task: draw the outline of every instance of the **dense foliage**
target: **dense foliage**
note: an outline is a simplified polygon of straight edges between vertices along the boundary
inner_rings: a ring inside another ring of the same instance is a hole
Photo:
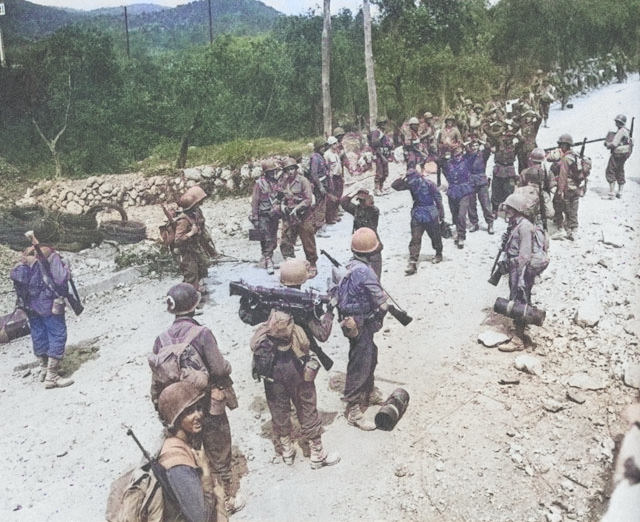
[[[238,23],[246,34],[218,34],[209,46],[207,25],[193,30],[198,13],[182,22],[174,15],[173,22],[186,28],[182,36],[158,30],[158,16],[171,17],[172,9],[144,14],[154,23],[133,25],[130,58],[124,51],[120,35],[108,24],[109,14],[102,14],[89,26],[84,22],[68,25],[45,38],[19,45],[16,37],[6,49],[11,67],[0,69],[0,156],[33,173],[51,177],[54,171],[50,150],[35,126],[35,122],[50,141],[64,128],[57,145],[66,175],[82,176],[91,173],[118,172],[135,168],[137,162],[169,150],[166,161],[173,163],[183,137],[191,130],[189,143],[199,147],[227,142],[238,144],[261,138],[296,139],[318,135],[323,127],[320,78],[322,17],[319,13],[273,18],[258,9],[267,31],[259,32],[242,22],[242,12],[220,14],[217,24]],[[455,90],[460,87],[477,102],[487,98],[492,91],[528,82],[533,69],[565,69],[586,58],[624,52],[637,71],[640,32],[640,0],[502,0],[491,7],[483,0],[375,0],[379,12],[373,34],[380,113],[398,121],[427,110],[441,114],[455,104]],[[362,15],[343,10],[333,17],[331,84],[334,124],[363,129],[368,118]],[[216,0],[220,5],[234,4],[247,11],[264,4],[250,0]],[[208,4],[202,1],[183,6],[187,14]]]

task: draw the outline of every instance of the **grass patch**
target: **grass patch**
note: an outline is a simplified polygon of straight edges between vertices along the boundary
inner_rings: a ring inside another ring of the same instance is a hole
[[[99,347],[97,344],[100,338],[99,337],[95,337],[80,342],[76,344],[67,346],[65,350],[65,355],[62,361],[60,371],[60,376],[69,376],[79,369],[81,365],[87,361],[98,357]]]

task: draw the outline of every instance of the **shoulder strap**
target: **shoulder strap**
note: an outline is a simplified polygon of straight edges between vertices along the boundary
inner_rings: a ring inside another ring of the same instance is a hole
[[[159,337],[160,341],[162,347],[178,344],[190,345],[197,335],[203,330],[204,326],[200,325],[193,325],[189,330],[183,341],[178,342],[166,332],[162,333]]]

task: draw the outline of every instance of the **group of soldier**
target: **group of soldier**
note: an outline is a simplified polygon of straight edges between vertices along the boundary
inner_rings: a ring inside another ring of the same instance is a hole
[[[443,239],[447,234],[440,176],[446,177],[446,193],[455,231],[454,244],[463,250],[467,232],[480,230],[476,203],[479,199],[489,235],[494,233],[493,222],[502,211],[508,224],[502,243],[504,272],[509,274],[510,302],[530,305],[534,280],[549,264],[546,220],[552,219],[567,239],[573,239],[578,225],[578,204],[589,172],[568,134],[560,135],[557,149],[548,154],[534,141],[544,113],[542,96],[524,96],[509,105],[495,97],[484,105],[474,104],[459,93],[460,107],[444,116],[444,126],[438,129],[431,112],[408,120],[399,137],[387,131],[384,117],[367,137],[375,162],[373,195],[363,188],[344,194],[344,169],[353,170],[342,143],[345,132],[339,126],[329,138],[315,140],[308,168],[295,159],[265,160],[253,191],[249,218],[261,247],[261,266],[271,275],[277,267],[273,259],[282,220],[280,250],[284,261],[279,267],[280,285],[295,290],[317,275],[316,235],[340,219],[340,208],[353,216],[352,259],[341,271],[335,270],[328,304],[322,315],[300,317],[276,308],[257,326],[250,343],[254,358],[268,354],[269,374],[262,379],[277,449],[285,464],[292,465],[296,457],[290,416],[295,408],[313,470],[339,463],[340,456],[323,448],[314,377],[319,365],[312,346],[330,338],[335,310],[342,330],[350,345],[343,399],[347,424],[366,431],[377,428],[365,414],[369,406],[383,401],[373,382],[379,353],[374,339],[389,309],[388,296],[381,285],[383,246],[377,231],[379,215],[373,196],[385,195],[389,163],[398,157],[391,152],[401,147],[406,172],[392,183],[391,189],[410,192],[412,199],[408,276],[417,272],[423,233],[427,233],[435,253],[432,263],[443,262]],[[225,409],[238,407],[229,364],[221,353],[213,332],[196,321],[208,292],[206,281],[209,258],[217,255],[200,207],[207,194],[198,185],[189,189],[178,201],[181,211],[173,217],[172,243],[184,280],[171,288],[165,298],[168,312],[176,318],[169,329],[157,337],[150,358],[152,373],[151,399],[169,433],[158,456],[173,494],[165,503],[165,509],[190,521],[224,520],[245,505],[231,477],[231,431]],[[55,312],[54,302],[63,294],[69,275],[57,252],[43,244],[54,240],[44,225],[35,229],[34,242],[41,241],[49,272],[33,249],[25,253],[19,264],[31,267],[33,293],[28,307],[34,350],[43,365],[42,375],[47,388],[68,386],[73,382],[57,375],[67,336],[63,313]],[[624,164],[631,152],[631,139],[624,114],[615,117],[616,130],[604,144],[612,153],[606,172],[611,197],[621,197],[625,181]],[[435,184],[425,173],[428,162],[438,165]],[[306,259],[296,258],[294,248],[299,236]],[[490,155],[494,153],[494,167],[490,178],[485,170]],[[172,376],[168,364],[175,360],[179,370]],[[542,93],[546,82],[542,79],[538,93]]]

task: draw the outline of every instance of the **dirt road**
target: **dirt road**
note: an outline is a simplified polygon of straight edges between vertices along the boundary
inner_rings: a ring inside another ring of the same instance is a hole
[[[507,352],[478,344],[478,334],[490,330],[513,335],[511,321],[491,312],[496,297],[508,295],[506,279],[496,288],[486,282],[505,224],[500,220],[492,237],[484,230],[469,235],[464,250],[457,250],[450,239],[445,242],[444,263],[431,265],[431,246],[424,240],[419,272],[410,278],[403,275],[408,255],[410,195],[398,192],[376,199],[381,212],[380,235],[385,245],[382,285],[415,319],[406,328],[390,317],[376,339],[380,350],[376,381],[385,396],[400,386],[411,394],[409,410],[392,432],[362,432],[346,425],[339,391],[330,385],[346,370],[347,344],[337,326],[324,350],[336,361],[332,372],[321,372],[316,382],[327,448],[343,455],[339,466],[313,471],[300,451],[292,468],[276,459],[270,437],[270,418],[261,385],[251,380],[249,340],[253,329],[237,318],[238,298],[228,296],[228,281],[242,278],[255,285],[275,281],[252,264],[259,258],[259,246],[246,240],[248,199],[208,202],[203,208],[219,249],[239,262],[224,262],[210,269],[214,303],[206,308],[201,320],[211,327],[231,364],[241,407],[229,414],[234,440],[235,462],[247,506],[233,521],[525,521],[598,520],[606,495],[615,439],[622,430],[618,414],[639,392],[626,384],[638,370],[640,179],[640,155],[637,151],[627,163],[628,184],[622,200],[606,200],[604,173],[608,153],[599,142],[586,148],[594,164],[587,195],[580,202],[580,229],[576,241],[552,241],[551,264],[534,290],[534,302],[548,312],[544,327],[530,327],[531,347],[511,341]],[[150,376],[146,356],[157,334],[171,323],[160,299],[176,279],[144,278],[89,298],[81,318],[69,317],[69,345],[76,345],[75,386],[46,391],[29,370],[13,370],[34,360],[28,338],[0,347],[0,405],[4,419],[2,426],[0,520],[20,522],[86,522],[102,520],[110,483],[139,458],[138,449],[125,434],[125,425],[133,428],[141,442],[157,448],[161,431],[148,394]],[[618,112],[630,113],[640,98],[640,82],[636,75],[628,83],[611,85],[574,101],[573,110],[552,110],[548,129],[541,129],[539,144],[549,148],[561,133],[570,132],[576,140],[605,136]],[[75,256],[80,284],[108,275],[113,266],[110,246]],[[347,215],[317,243],[343,262],[348,261],[351,220]],[[307,285],[324,291],[331,270],[328,260],[320,260],[318,276]],[[535,359],[541,369],[532,374],[516,370],[514,362],[525,354]],[[583,328],[574,322],[575,314],[596,316],[596,326]],[[399,165],[393,165],[392,178],[402,173]]]

